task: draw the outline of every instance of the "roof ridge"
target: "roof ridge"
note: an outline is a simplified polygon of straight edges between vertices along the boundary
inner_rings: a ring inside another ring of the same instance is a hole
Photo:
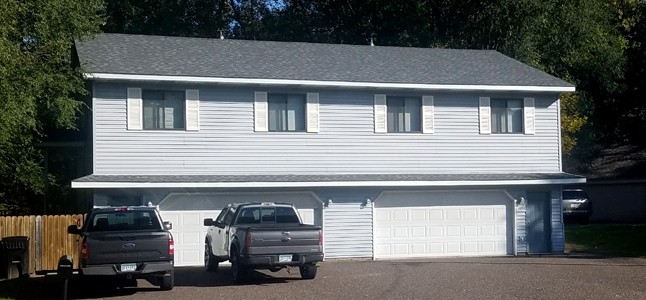
[[[101,33],[98,35],[127,36],[135,37],[158,38],[187,39],[211,41],[216,42],[227,41],[231,41],[249,43],[276,43],[285,45],[290,44],[318,45],[329,46],[365,47],[366,48],[390,48],[413,49],[418,49],[426,51],[428,50],[449,51],[481,52],[488,52],[505,55],[496,50],[490,49],[453,48],[433,47],[410,46],[390,45],[377,45],[373,46],[366,44],[359,44],[339,43],[329,42],[331,43],[321,42],[299,41],[264,40],[259,40],[241,39],[233,38],[221,39],[217,37],[199,37],[185,36],[163,35],[134,34],[120,33]]]

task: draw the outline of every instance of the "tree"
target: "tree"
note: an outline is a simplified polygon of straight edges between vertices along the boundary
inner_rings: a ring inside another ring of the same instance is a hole
[[[43,193],[46,184],[50,179],[47,175],[43,175],[42,162],[42,155],[34,146],[44,138],[48,128],[56,128],[75,129],[77,116],[83,105],[76,97],[86,92],[83,79],[79,70],[72,62],[72,48],[74,40],[86,37],[97,32],[102,21],[99,13],[102,7],[101,0],[4,0],[0,8],[0,212],[27,212],[41,206],[33,201],[34,196]]]
[[[146,34],[177,36],[217,37],[220,30],[228,30],[232,16],[232,12],[228,0],[105,0],[105,7],[106,23],[101,27],[105,32],[116,33]]]

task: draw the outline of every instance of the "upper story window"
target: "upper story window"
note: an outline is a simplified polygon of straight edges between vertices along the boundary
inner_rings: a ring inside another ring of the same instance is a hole
[[[421,132],[421,98],[415,97],[398,97],[388,96],[386,101],[387,107],[387,132]]]
[[[143,95],[142,99],[143,105],[143,129],[148,130],[164,130],[185,129],[185,92],[181,91],[143,90]]]
[[[492,133],[523,133],[523,99],[491,99],[491,126]]]
[[[305,131],[306,127],[305,123],[306,117],[305,113],[306,99],[306,94],[276,94],[270,93],[267,95],[268,109],[268,121],[269,131]]]

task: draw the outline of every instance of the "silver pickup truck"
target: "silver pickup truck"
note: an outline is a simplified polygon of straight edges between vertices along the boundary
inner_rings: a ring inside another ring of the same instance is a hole
[[[217,270],[219,262],[230,260],[233,278],[235,282],[244,282],[248,269],[267,269],[275,272],[287,267],[299,267],[302,279],[313,279],[317,272],[317,263],[323,260],[322,230],[320,226],[302,224],[300,217],[292,204],[267,203],[244,203],[242,204],[230,204],[226,206],[215,220],[209,218],[204,220],[204,225],[209,226],[205,241],[205,269],[212,272]]]

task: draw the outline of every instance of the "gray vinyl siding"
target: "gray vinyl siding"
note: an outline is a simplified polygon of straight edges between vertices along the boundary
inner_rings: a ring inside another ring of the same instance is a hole
[[[551,217],[552,235],[551,240],[552,248],[552,252],[559,253],[563,253],[565,250],[565,238],[564,225],[562,215],[562,211],[561,188],[551,190]]]
[[[512,134],[479,135],[478,96],[506,96],[487,93],[418,93],[413,95],[433,95],[435,99],[435,134],[409,133],[374,133],[373,107],[375,90],[323,89],[284,90],[264,88],[199,86],[169,86],[174,89],[200,89],[200,130],[195,132],[179,131],[126,130],[126,87],[163,88],[158,86],[110,83],[96,83],[94,91],[95,147],[94,175],[215,174],[229,175],[272,174],[402,173],[422,173],[559,172],[559,138],[556,94],[513,94],[512,97],[534,97],[536,101],[536,135]],[[320,100],[320,133],[290,132],[253,132],[253,91],[286,92],[318,92]],[[380,91],[388,95],[412,95],[410,93]]]
[[[324,243],[324,251],[326,259],[333,258],[373,258],[373,228],[372,205],[364,206],[359,201],[352,203],[333,203],[324,209],[323,215]]]
[[[516,253],[527,253],[527,245],[526,238],[527,240],[526,219],[526,206],[523,204],[517,206],[516,211]]]

